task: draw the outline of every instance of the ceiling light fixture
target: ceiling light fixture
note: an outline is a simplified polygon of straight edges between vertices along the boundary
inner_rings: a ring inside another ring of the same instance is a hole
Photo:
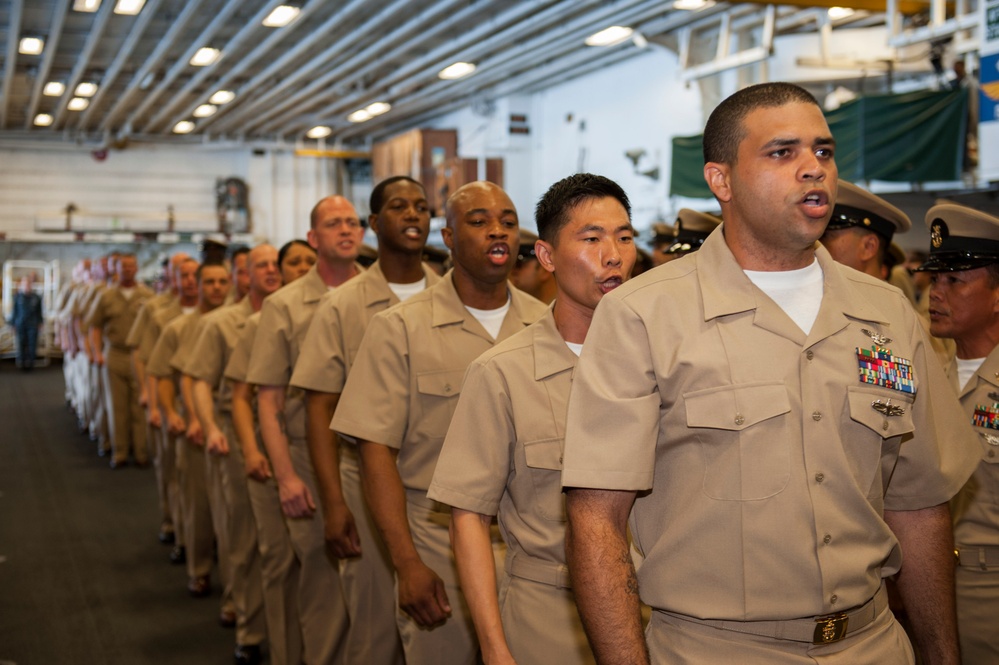
[[[61,96],[65,91],[65,86],[62,82],[54,81],[48,81],[43,88],[43,95],[55,97]]]
[[[269,27],[283,27],[287,25],[297,18],[301,10],[300,8],[289,5],[279,5],[273,9],[270,13],[262,22],[263,25]]]
[[[372,117],[384,114],[392,108],[391,104],[386,102],[374,102],[363,109]]]
[[[836,20],[848,17],[854,14],[855,10],[851,8],[834,6],[828,9],[828,15],[830,19]]]
[[[73,11],[91,13],[96,12],[99,8],[101,0],[74,0],[73,7]]]
[[[173,132],[179,134],[185,134],[189,133],[194,130],[195,126],[193,122],[184,120],[186,121],[181,121],[175,124],[173,128]]]
[[[117,0],[116,5],[113,12],[120,15],[137,15],[144,6],[145,0]]]
[[[216,105],[223,105],[233,100],[235,95],[232,91],[226,90],[218,90],[209,99],[209,103]]]
[[[467,62],[455,62],[439,72],[438,77],[444,80],[454,80],[462,78],[471,74],[476,70],[476,64]]]
[[[38,37],[22,37],[19,42],[19,53],[25,55],[37,55],[41,54],[44,48],[44,40]]]
[[[371,114],[365,109],[361,109],[354,112],[347,116],[347,120],[354,123],[358,123],[366,121],[372,118]]]
[[[317,126],[310,129],[306,134],[308,138],[316,139],[320,139],[329,136],[332,132],[331,128],[327,126]]]
[[[36,115],[33,121],[34,125],[42,127],[50,126],[53,122],[53,117],[49,114],[41,113]]]
[[[79,97],[92,97],[97,93],[98,86],[95,82],[80,82],[75,89],[75,95]]]
[[[86,109],[89,105],[89,100],[85,98],[81,97],[74,97],[69,101],[67,105],[67,109],[71,111],[81,111]]]
[[[197,107],[193,112],[193,116],[201,118],[208,117],[215,114],[217,111],[217,106],[210,104],[202,104]]]
[[[715,3],[710,0],[675,0],[672,5],[672,8],[676,10],[697,11],[709,7]]]
[[[585,44],[589,46],[600,46],[607,47],[619,44],[630,38],[633,32],[633,28],[622,26],[611,26],[592,35],[585,40]]]
[[[209,47],[201,47],[192,57],[189,62],[190,65],[195,66],[207,66],[212,64],[218,60],[221,55],[221,50]]]

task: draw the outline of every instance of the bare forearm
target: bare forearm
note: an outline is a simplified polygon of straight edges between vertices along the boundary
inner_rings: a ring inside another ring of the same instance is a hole
[[[285,478],[296,477],[292,463],[286,429],[284,412],[285,390],[284,386],[260,386],[258,393],[258,414],[261,436],[275,475],[279,481]]]
[[[234,382],[232,388],[232,409],[233,427],[239,442],[244,458],[257,451],[256,436],[253,424],[253,414],[251,400],[251,389],[248,384],[240,382]]]
[[[390,448],[378,443],[362,441],[358,443],[362,468],[362,487],[373,518],[389,552],[393,565],[397,570],[415,560],[422,561],[414,545],[407,517],[405,490],[396,465],[396,452]]]
[[[158,389],[159,380],[156,376],[148,375],[146,376],[148,391],[148,398],[147,405],[150,411],[154,411],[159,408],[159,387]]]
[[[175,400],[175,387],[174,382],[171,378],[163,377],[157,378],[157,392],[159,404],[167,415],[177,415]]]
[[[307,438],[310,456],[320,489],[320,499],[327,512],[335,505],[344,503],[339,470],[339,457],[336,436],[329,426],[340,395],[312,391],[308,391],[306,399],[307,427]]]
[[[190,376],[186,375],[181,375],[181,399],[189,420],[194,420],[198,419],[193,397],[193,382]]]
[[[899,540],[903,557],[903,565],[896,581],[908,617],[913,627],[913,636],[924,663],[928,665],[951,665],[959,662],[954,589],[954,570],[955,566],[951,518],[948,504],[943,504],[930,508],[912,511],[885,511],[885,520]]]
[[[626,520],[634,497],[633,493],[572,489],[567,492],[568,522],[566,536],[566,554],[576,601],[584,627],[598,663],[602,665],[623,665],[648,664],[650,660],[642,629],[637,578],[627,541]]]
[[[505,659],[511,659],[502,624],[497,592],[494,557],[490,535],[491,516],[453,508],[451,520],[451,540],[462,590],[470,611],[484,659],[487,664]]]
[[[146,380],[145,365],[141,359],[137,350],[133,350],[130,355],[133,369],[138,383],[142,390],[146,390],[148,384]],[[147,391],[147,406],[152,398]]]
[[[214,410],[214,401],[211,388],[207,382],[192,378],[192,397],[196,411],[198,417],[206,434],[218,430],[218,426],[216,422]]]

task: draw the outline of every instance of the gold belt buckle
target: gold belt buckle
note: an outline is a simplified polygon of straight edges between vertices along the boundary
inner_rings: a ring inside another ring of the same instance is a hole
[[[848,624],[848,616],[844,613],[837,613],[837,614],[816,618],[816,624],[813,636],[813,644],[826,644],[838,641],[846,635]]]

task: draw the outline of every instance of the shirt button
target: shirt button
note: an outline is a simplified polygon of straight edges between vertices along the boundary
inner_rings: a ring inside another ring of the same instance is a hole
[[[806,357],[809,361],[813,360],[814,356],[814,354],[812,350],[808,350],[806,353]]]
[[[991,458],[994,458],[996,454],[995,451],[990,450],[987,455]]]
[[[821,420],[822,416],[821,412],[815,411],[817,412],[813,412],[812,416],[813,420],[817,422]]]
[[[824,536],[823,541],[825,544],[829,544],[831,541],[832,540],[831,535],[828,535],[828,534]]]
[[[445,392],[451,392],[452,388],[450,384],[446,384],[444,387]]]
[[[736,413],[734,421],[737,426],[741,426],[745,421],[745,420],[742,414],[741,414]]]
[[[832,604],[836,604],[838,600],[838,596],[835,594],[833,594],[830,598],[830,603]]]
[[[886,419],[883,424],[883,430],[887,431],[889,428],[889,423]]]
[[[816,482],[821,483],[824,481],[824,474],[820,472],[815,474],[815,478]]]

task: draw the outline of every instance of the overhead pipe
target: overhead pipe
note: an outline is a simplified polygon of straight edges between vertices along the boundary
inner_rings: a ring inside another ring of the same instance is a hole
[[[216,89],[224,89],[241,74],[261,58],[269,54],[278,43],[291,36],[290,30],[265,28],[272,31],[270,36],[248,53],[237,60],[233,66],[216,82]],[[304,52],[313,42],[324,38],[327,30],[341,14],[337,14],[329,21],[312,32],[308,39],[302,40],[282,56],[278,61],[289,61],[299,53]],[[194,110],[200,105],[201,100],[196,100],[186,106],[182,112],[173,116],[165,125],[164,133],[180,121],[192,115]],[[313,2],[306,5],[294,21],[301,22],[326,5],[321,2]],[[192,80],[177,96],[190,93],[205,77],[195,77],[196,81]]]
[[[105,72],[101,83],[96,94],[91,99],[88,107],[80,118],[77,127],[84,129],[106,94],[108,90],[128,61],[146,29],[152,21],[162,0],[147,0],[112,63]]]
[[[114,2],[104,2],[95,16],[93,26],[89,32],[83,49],[77,57],[76,64],[66,85],[66,93],[60,98],[52,127],[54,129],[62,127],[63,118],[67,110],[68,101],[72,98],[76,87],[90,63],[93,53],[103,37],[103,33],[113,12]]]
[[[2,100],[0,100],[0,130],[6,129],[7,109],[9,103],[18,51],[19,39],[23,9],[23,0],[12,0],[11,4],[3,82],[2,89]]]
[[[253,78],[250,82],[240,87],[240,94],[235,103],[231,103],[219,110],[224,113],[218,113],[202,122],[200,130],[219,122],[223,132],[232,127],[236,121],[241,119],[299,81],[313,75],[315,70],[353,46],[355,42],[365,37],[363,28],[390,17],[397,12],[405,8],[409,3],[405,0],[397,0],[392,5],[383,9],[365,23],[362,29],[352,30],[340,40],[301,66],[296,67],[295,72],[283,77],[279,84],[262,93],[250,94],[254,90],[272,79],[290,59],[284,57]],[[368,3],[356,0],[333,17],[341,21],[348,13]],[[314,36],[329,41],[328,34],[318,34],[314,31]],[[332,19],[326,23],[331,27]]]
[[[103,131],[109,130],[120,114],[131,107],[131,98],[140,87],[145,79],[158,67],[165,54],[174,47],[188,22],[197,12],[204,0],[188,0],[180,14],[171,22],[170,28],[144,63],[132,78],[125,90],[117,99],[115,105],[105,116],[99,127]],[[126,128],[125,133],[129,133],[131,128]]]
[[[188,62],[198,50],[205,45],[218,30],[222,27],[245,0],[227,0],[226,5],[220,11],[216,13],[213,19],[198,35],[192,44],[176,61],[156,88],[146,95],[138,107],[131,112],[126,120],[126,126],[133,128],[145,112],[150,108],[182,71],[191,66]]]
[[[58,3],[54,9],[53,18],[46,41],[44,54],[40,64],[29,102],[24,127],[29,130],[33,124],[33,120],[38,108],[45,84],[47,81],[62,33],[65,18],[69,10],[69,3]],[[8,98],[5,90],[4,99]]]

